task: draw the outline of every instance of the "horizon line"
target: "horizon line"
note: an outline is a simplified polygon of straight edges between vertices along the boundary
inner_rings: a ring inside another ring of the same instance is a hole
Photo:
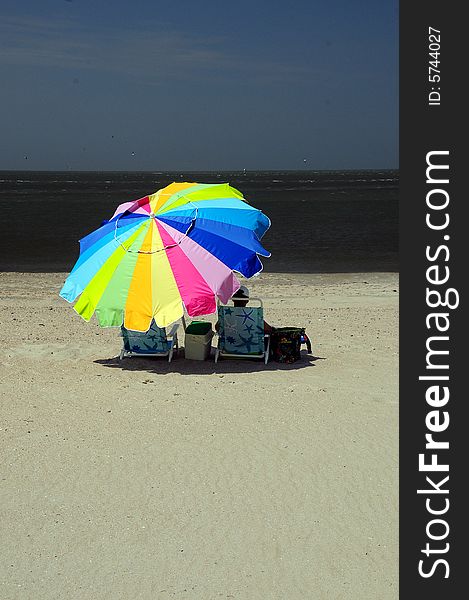
[[[173,169],[157,171],[146,169],[119,169],[115,170],[103,169],[7,169],[0,169],[0,173],[15,172],[27,172],[36,173],[40,172],[69,173],[146,173],[153,174],[192,173],[239,173],[241,174],[265,172],[265,173],[282,171],[287,172],[330,172],[377,171],[399,171],[399,167],[393,167],[373,168],[368,167],[364,168],[342,168],[320,169],[244,169],[222,169],[218,170],[188,169]]]

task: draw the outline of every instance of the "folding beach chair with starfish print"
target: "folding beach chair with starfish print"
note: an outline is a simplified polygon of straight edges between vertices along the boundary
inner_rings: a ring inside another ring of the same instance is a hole
[[[240,307],[218,305],[218,321],[219,325],[218,336],[218,344],[215,353],[215,363],[221,357],[244,358],[262,358],[266,365],[269,357],[270,335],[264,332],[263,302],[257,298],[251,298],[249,303],[256,302],[261,305],[257,307],[250,306]]]
[[[119,358],[138,356],[154,357],[161,356],[168,357],[168,362],[171,362],[174,351],[178,351],[178,344],[177,331],[179,324],[174,324],[170,332],[167,334],[165,329],[157,326],[154,320],[152,320],[150,328],[147,332],[141,332],[128,330],[123,325],[121,328],[121,333],[123,340],[123,346]]]

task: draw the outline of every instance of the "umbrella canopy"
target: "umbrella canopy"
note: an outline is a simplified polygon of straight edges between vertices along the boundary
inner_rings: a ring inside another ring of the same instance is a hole
[[[216,295],[225,303],[240,286],[233,270],[248,278],[259,273],[263,267],[258,255],[270,257],[259,241],[270,226],[270,221],[262,212],[245,203],[242,193],[227,184],[173,183],[153,194],[119,206],[110,221],[104,222],[100,228],[80,240],[80,255],[59,295],[72,303],[79,297],[74,308],[87,322],[95,312],[99,323],[103,327],[124,325],[128,330],[147,331],[153,318],[161,328],[183,317],[184,308],[191,317],[216,312]]]

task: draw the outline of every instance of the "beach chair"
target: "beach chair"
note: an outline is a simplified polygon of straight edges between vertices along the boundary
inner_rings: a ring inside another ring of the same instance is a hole
[[[256,358],[263,359],[265,364],[269,361],[270,335],[264,332],[263,302],[257,298],[251,298],[250,302],[257,302],[261,306],[255,307],[249,305],[245,307],[236,307],[228,305],[218,305],[218,321],[219,325],[217,346],[215,352],[215,364],[220,357],[243,358]]]
[[[177,331],[180,323],[173,324],[170,332],[167,334],[165,329],[157,326],[154,320],[151,323],[150,329],[146,332],[141,332],[129,330],[121,325],[121,335],[123,339],[123,347],[118,358],[121,360],[126,357],[138,356],[151,357],[168,357],[168,362],[172,361],[173,353],[178,351],[178,342]]]

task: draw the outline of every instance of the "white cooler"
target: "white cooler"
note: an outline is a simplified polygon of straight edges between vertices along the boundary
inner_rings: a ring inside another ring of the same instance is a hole
[[[187,326],[185,333],[185,358],[192,360],[206,360],[209,358],[211,350],[211,343],[213,335],[212,327],[211,323],[202,321],[194,321]]]

